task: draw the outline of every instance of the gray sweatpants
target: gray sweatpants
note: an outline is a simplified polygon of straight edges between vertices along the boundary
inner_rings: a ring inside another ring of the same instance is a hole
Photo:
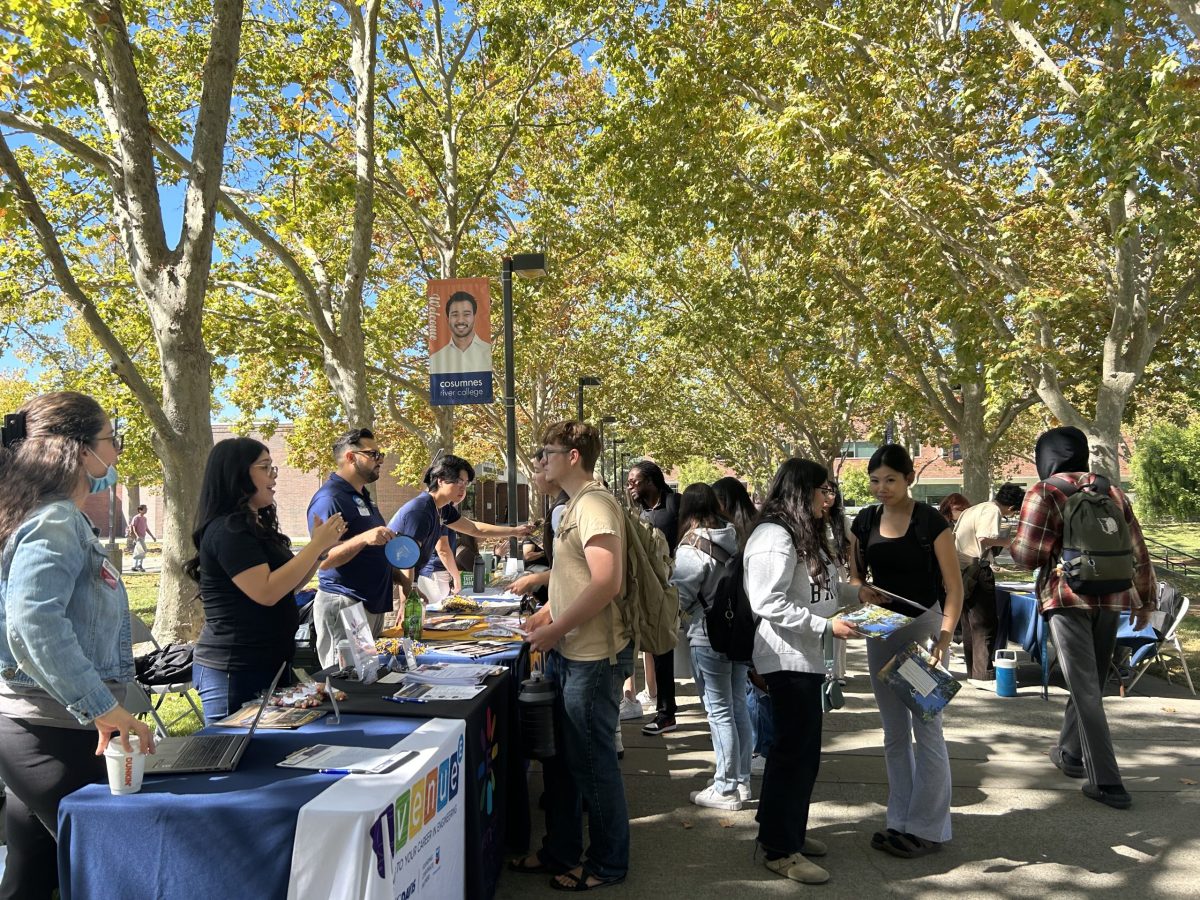
[[[1071,756],[1083,759],[1088,781],[1096,785],[1119,785],[1121,779],[1102,702],[1104,685],[1113,655],[1120,617],[1127,614],[1115,610],[1072,609],[1054,609],[1047,614],[1047,622],[1070,693],[1059,738],[1059,746]]]
[[[318,590],[314,598],[313,617],[317,640],[316,649],[322,667],[327,668],[337,664],[337,643],[346,637],[340,614],[341,610],[360,602],[353,598],[338,594],[334,594]],[[365,614],[373,636],[377,638],[383,627],[384,613],[375,614],[369,612]]]
[[[939,632],[942,616],[941,607],[936,605],[908,625],[886,637],[868,639],[866,643],[870,676],[883,727],[885,763],[888,779],[887,827],[934,842],[944,842],[951,839],[951,798],[952,784],[949,757],[942,730],[942,714],[927,722],[912,713],[889,686],[879,681],[878,673],[895,654],[914,641],[924,646]]]

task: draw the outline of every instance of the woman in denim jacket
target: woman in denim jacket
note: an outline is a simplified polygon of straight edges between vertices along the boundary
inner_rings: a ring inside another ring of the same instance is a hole
[[[108,560],[81,506],[88,494],[106,490],[116,482],[115,462],[122,446],[110,420],[95,399],[71,391],[41,395],[5,419],[0,454],[0,704],[0,776],[9,788],[6,816],[8,851],[0,897],[47,898],[57,886],[57,816],[60,799],[86,784],[104,781],[107,773],[101,754],[115,734],[128,750],[130,733],[136,734],[145,750],[153,752],[152,731],[121,706],[134,673],[127,596],[118,571]]]

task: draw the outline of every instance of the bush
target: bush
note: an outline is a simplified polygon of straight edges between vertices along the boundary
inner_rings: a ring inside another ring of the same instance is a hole
[[[870,481],[865,466],[844,466],[838,479],[838,483],[842,493],[844,506],[855,507],[868,505],[875,501],[870,491]]]
[[[1200,418],[1195,418],[1185,429],[1165,423],[1153,425],[1138,439],[1132,462],[1134,478],[1134,501],[1138,516],[1147,521],[1166,519],[1189,520],[1200,518],[1200,481],[1196,477],[1196,465],[1200,455]]]

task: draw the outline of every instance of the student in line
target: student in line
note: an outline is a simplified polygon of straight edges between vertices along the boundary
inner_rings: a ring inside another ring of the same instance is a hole
[[[751,799],[750,779],[753,732],[746,704],[748,665],[745,661],[733,661],[709,645],[705,616],[726,566],[739,550],[735,527],[721,517],[720,505],[712,488],[702,482],[688,486],[680,496],[680,537],[672,583],[677,587],[681,611],[685,620],[694,677],[707,715],[716,763],[714,782],[705,789],[691,792],[691,802],[702,807],[736,810]]]
[[[868,464],[871,490],[880,504],[860,511],[851,529],[851,583],[862,585],[869,574],[875,584],[916,604],[916,608],[896,606],[893,611],[915,617],[911,623],[888,636],[867,642],[869,673],[883,724],[885,760],[889,785],[886,830],[873,835],[870,846],[899,857],[912,858],[935,852],[951,837],[951,777],[948,753],[942,731],[942,713],[927,722],[910,711],[889,687],[878,679],[879,670],[898,652],[912,642],[928,645],[935,662],[944,663],[962,606],[963,586],[951,526],[934,507],[915,501],[908,493],[916,475],[909,451],[896,444],[885,444],[875,452]]]
[[[775,736],[765,767],[761,799],[756,818],[759,824],[758,843],[764,849],[767,869],[800,883],[817,884],[827,881],[830,873],[809,859],[827,854],[826,844],[807,835],[808,814],[820,760],[823,707],[821,691],[826,678],[825,649],[835,637],[846,639],[860,636],[848,624],[832,618],[839,606],[837,565],[827,539],[825,520],[826,499],[833,491],[826,468],[809,460],[789,459],[777,471],[744,552],[744,586],[752,610],[760,619],[754,638],[753,663],[769,687],[774,712]]]

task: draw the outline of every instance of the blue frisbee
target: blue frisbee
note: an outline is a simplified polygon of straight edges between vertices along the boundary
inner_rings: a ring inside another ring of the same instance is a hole
[[[412,568],[418,560],[420,555],[419,545],[410,537],[406,535],[398,535],[384,545],[385,556],[394,567],[402,569]]]

